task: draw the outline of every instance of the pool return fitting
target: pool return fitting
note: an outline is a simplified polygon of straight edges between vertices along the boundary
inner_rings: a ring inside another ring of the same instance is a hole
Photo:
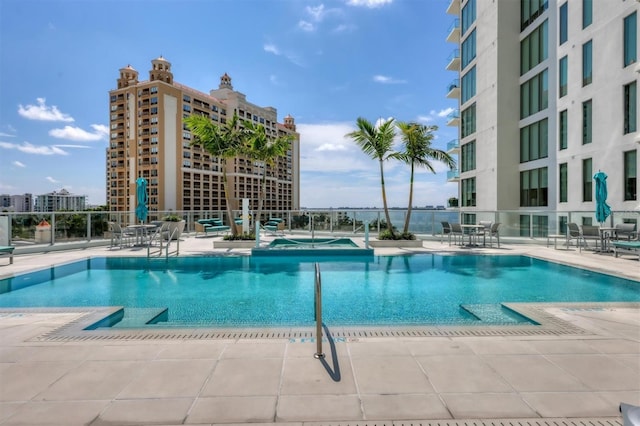
[[[313,357],[317,359],[322,359],[326,356],[322,351],[322,289],[320,268],[319,263],[315,262],[315,282],[314,303],[314,307],[316,326],[316,352]]]

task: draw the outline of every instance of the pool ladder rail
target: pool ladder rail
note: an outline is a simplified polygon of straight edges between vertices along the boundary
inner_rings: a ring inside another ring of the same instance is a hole
[[[314,354],[314,358],[319,359],[323,359],[325,355],[322,350],[322,327],[323,323],[322,318],[322,292],[321,275],[319,263],[315,262],[315,282],[314,303],[314,307],[316,326],[316,353]]]
[[[150,236],[147,245],[147,257],[149,258],[155,256],[159,257],[163,255],[167,258],[171,255],[179,256],[179,249],[180,239],[178,235],[178,229],[174,228],[173,232],[168,231],[170,228],[169,223],[163,223],[162,226],[157,227]],[[175,239],[176,245],[175,250],[171,251],[171,244]]]

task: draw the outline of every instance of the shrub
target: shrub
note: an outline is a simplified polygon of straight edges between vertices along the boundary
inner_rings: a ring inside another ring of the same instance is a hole
[[[223,237],[223,240],[232,241],[238,241],[255,240],[255,234],[253,233],[244,233],[240,234],[234,235],[230,234]]]
[[[182,220],[182,219],[180,216],[172,214],[170,214],[165,216],[161,219],[164,221],[171,222],[178,222]]]
[[[396,233],[392,234],[390,230],[385,230],[381,231],[378,237],[381,240],[414,240],[416,239],[415,235],[409,232],[403,233]]]

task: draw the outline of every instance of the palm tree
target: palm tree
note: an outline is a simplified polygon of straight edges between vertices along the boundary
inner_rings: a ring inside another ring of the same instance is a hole
[[[234,223],[232,199],[229,194],[226,170],[226,160],[234,157],[240,153],[242,149],[245,136],[242,130],[238,125],[239,119],[235,113],[233,118],[225,123],[220,125],[215,124],[207,117],[199,115],[192,115],[186,118],[184,122],[191,131],[194,136],[192,144],[201,146],[213,156],[219,157],[221,166],[222,176],[222,185],[225,201],[228,222],[231,227],[233,235],[237,235],[237,230]]]
[[[394,119],[390,119],[381,123],[379,126],[375,126],[365,118],[359,117],[356,122],[358,130],[349,133],[345,136],[352,138],[365,154],[379,161],[382,196],[383,206],[388,228],[393,238],[395,236],[388,209],[385,187],[383,162],[392,157],[392,149],[395,132]]]
[[[434,137],[434,133],[439,128],[434,125],[424,125],[413,122],[399,122],[397,125],[400,131],[402,140],[404,144],[404,150],[393,155],[396,158],[410,165],[410,185],[408,209],[403,230],[403,233],[408,233],[409,224],[412,210],[412,206],[414,179],[414,170],[416,166],[426,168],[433,173],[436,173],[430,160],[436,160],[444,163],[451,169],[456,167],[455,161],[449,154],[444,151],[430,147]]]
[[[285,155],[290,146],[293,136],[289,135],[284,136],[280,136],[274,139],[270,138],[266,135],[265,127],[260,124],[256,125],[249,121],[244,121],[245,135],[245,144],[243,153],[253,160],[259,162],[262,170],[261,183],[258,198],[258,206],[255,220],[260,220],[264,200],[266,193],[266,167],[275,165],[276,159]]]

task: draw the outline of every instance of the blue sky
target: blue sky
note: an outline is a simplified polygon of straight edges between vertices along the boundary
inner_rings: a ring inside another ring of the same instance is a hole
[[[119,69],[129,64],[139,71],[141,80],[147,80],[152,59],[161,55],[171,62],[175,81],[204,92],[218,87],[220,76],[226,72],[231,76],[234,89],[245,94],[252,104],[276,107],[280,123],[287,114],[294,116],[301,138],[301,207],[382,207],[378,165],[343,135],[353,130],[358,116],[374,121],[385,118],[439,125],[434,146],[446,150],[446,142],[457,137],[456,128],[446,126],[446,116],[457,104],[446,96],[446,87],[457,75],[445,69],[448,57],[456,46],[444,40],[454,17],[445,13],[449,0],[214,0],[81,1],[77,0],[1,0],[0,5],[0,193],[37,195],[64,188],[74,194],[87,195],[89,204],[105,204],[105,153],[108,131],[108,91],[115,88]],[[445,205],[448,197],[457,195],[457,185],[446,182],[446,167],[436,163],[437,175],[420,169],[416,175],[414,206]],[[408,197],[409,167],[395,162],[386,162],[385,173],[389,206],[405,207]]]

